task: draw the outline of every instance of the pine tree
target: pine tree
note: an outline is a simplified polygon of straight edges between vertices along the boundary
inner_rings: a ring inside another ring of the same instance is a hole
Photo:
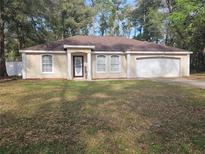
[[[8,2],[3,0],[1,0],[0,3],[0,78],[3,77],[4,77],[8,76],[6,71],[5,56],[5,45],[4,47],[5,39],[5,29],[6,15],[5,8]]]

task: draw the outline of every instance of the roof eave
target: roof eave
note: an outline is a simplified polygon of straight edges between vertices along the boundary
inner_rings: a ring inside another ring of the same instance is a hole
[[[131,54],[135,53],[138,54],[136,53],[141,54],[193,54],[193,52],[189,51],[126,51],[126,53],[130,53]]]
[[[66,53],[66,51],[60,51],[46,50],[19,50],[20,53]]]

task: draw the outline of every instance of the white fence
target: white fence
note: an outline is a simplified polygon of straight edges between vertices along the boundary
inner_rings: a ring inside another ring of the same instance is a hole
[[[6,62],[6,66],[7,72],[9,76],[21,76],[22,74],[22,62]]]

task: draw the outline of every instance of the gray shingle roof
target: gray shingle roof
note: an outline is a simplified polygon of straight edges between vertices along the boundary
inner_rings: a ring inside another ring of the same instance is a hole
[[[102,36],[84,36],[78,35],[76,36],[70,37],[63,40],[60,40],[45,44],[34,46],[22,50],[43,50],[56,51],[60,51],[64,50],[63,46],[66,45],[91,45],[95,46],[95,51],[157,51],[185,51],[185,50],[177,48],[157,44],[144,41],[134,40],[135,39],[130,39],[123,37]]]

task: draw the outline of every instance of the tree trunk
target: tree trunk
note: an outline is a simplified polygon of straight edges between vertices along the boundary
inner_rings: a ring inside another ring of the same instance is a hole
[[[166,4],[170,14],[171,12],[172,14],[172,1],[170,0],[166,0]]]
[[[5,57],[4,41],[4,36],[5,38],[4,31],[4,25],[5,27],[4,18],[4,4],[3,0],[1,0],[0,5],[0,78],[5,77],[9,76],[8,75],[6,70]]]

